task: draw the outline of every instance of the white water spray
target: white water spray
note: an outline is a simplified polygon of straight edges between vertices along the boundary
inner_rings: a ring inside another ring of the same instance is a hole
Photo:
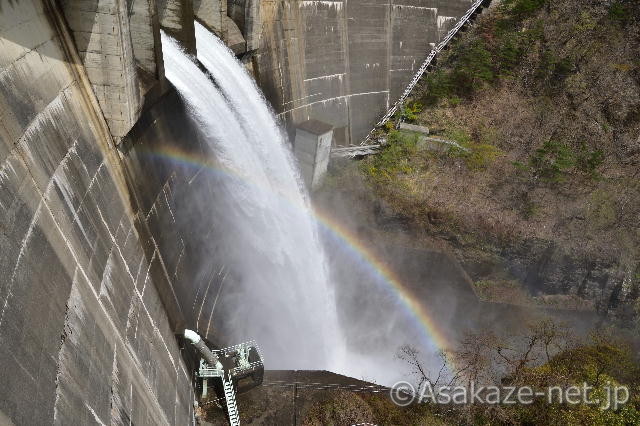
[[[220,165],[220,180],[213,189],[219,202],[211,211],[219,217],[226,264],[233,271],[235,278],[232,288],[225,287],[218,302],[215,317],[219,325],[237,341],[257,339],[265,354],[268,368],[340,370],[344,345],[338,326],[335,302],[325,258],[307,196],[302,188],[291,154],[273,115],[257,87],[242,65],[220,41],[196,23],[199,58],[207,68],[217,85],[180,49],[175,40],[163,34],[162,39],[166,75],[185,100]]]

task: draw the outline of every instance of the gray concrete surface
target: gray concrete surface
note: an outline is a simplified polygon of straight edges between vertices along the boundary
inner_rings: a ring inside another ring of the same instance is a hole
[[[72,33],[77,48],[112,134],[116,138],[121,138],[126,134],[136,121],[142,102],[139,88],[140,84],[136,70],[136,64],[127,7],[123,1],[87,1],[65,0],[60,3],[68,26]],[[139,32],[141,26],[151,28],[151,16],[140,13],[141,9],[137,8],[134,18],[136,30]],[[144,40],[140,40],[138,51],[143,57],[143,62],[147,67],[151,67],[149,53],[144,51]]]
[[[217,328],[211,318],[211,312],[218,287],[215,279],[218,269],[215,253],[210,251],[213,245],[211,237],[215,225],[211,207],[216,205],[211,187],[215,181],[215,175],[205,159],[209,152],[205,140],[187,114],[186,109],[177,93],[172,91],[146,112],[120,147],[124,157],[129,186],[137,201],[140,221],[152,236],[156,251],[150,255],[159,265],[180,303],[181,312],[188,327],[195,329],[203,336],[215,341]]]
[[[315,119],[332,124],[335,128],[335,143],[341,145],[360,142],[391,103],[398,97],[431,48],[470,6],[471,0],[344,0],[326,1],[266,0],[260,3],[260,13],[262,28],[260,50],[256,60],[260,85],[276,110],[288,124],[292,136],[295,124],[310,119]]]
[[[333,128],[329,125],[316,120],[310,120],[301,123],[297,126],[294,144],[294,154],[297,159],[301,174],[307,187],[313,190],[321,184],[327,171],[330,158],[331,149],[331,145],[333,138]]]
[[[145,84],[147,79],[160,80],[164,75],[162,62],[162,49],[158,38],[160,25],[156,4],[155,0],[131,0],[129,10],[129,16],[132,45],[135,61],[140,70],[144,72],[146,79],[141,77],[142,83]]]
[[[193,5],[195,17],[212,32],[222,39],[225,39],[226,35],[225,19],[227,18],[227,4],[226,0],[193,0]]]
[[[246,41],[246,51],[257,50],[260,46],[260,42],[262,29],[261,14],[262,2],[259,0],[227,0],[227,11],[228,15],[237,25]]]
[[[93,94],[91,84],[73,67],[45,4],[37,1],[2,2],[0,21],[0,319],[0,413],[17,425],[117,423],[189,425],[192,415],[190,375],[181,356],[165,306],[154,283],[153,264],[163,258],[155,248],[156,258],[145,253],[155,246],[153,238],[140,232],[121,164]]]
[[[236,24],[230,17],[226,16],[224,19],[226,32],[226,36],[225,41],[227,45],[236,55],[240,55],[246,52],[246,41],[241,31]]]
[[[404,130],[412,132],[416,132],[425,135],[429,135],[430,132],[428,128],[424,126],[416,125],[410,123],[402,122],[399,127],[400,130]]]
[[[193,54],[196,50],[195,33],[193,22],[195,17],[193,6],[193,0],[156,0],[161,27],[170,35],[181,42],[185,50]]]

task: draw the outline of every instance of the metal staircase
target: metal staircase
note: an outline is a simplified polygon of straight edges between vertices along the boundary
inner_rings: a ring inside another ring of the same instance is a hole
[[[231,426],[240,426],[240,418],[237,406],[233,384],[231,377],[225,378],[224,374],[221,378],[223,383],[224,393],[229,420]]]
[[[259,348],[255,341],[248,342],[217,350],[210,350],[202,339],[196,332],[186,329],[184,333],[185,338],[190,341],[202,356],[197,376],[202,380],[202,398],[207,396],[209,385],[208,380],[213,379],[218,393],[220,389],[218,379],[221,381],[230,426],[240,426],[240,418],[236,398],[236,389],[239,393],[261,385],[263,380],[264,366]],[[222,402],[222,396],[211,401],[217,404]]]

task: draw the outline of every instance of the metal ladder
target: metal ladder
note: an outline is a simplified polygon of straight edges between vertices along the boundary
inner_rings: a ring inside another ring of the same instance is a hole
[[[221,378],[223,385],[224,392],[229,419],[230,425],[233,426],[240,426],[240,419],[236,401],[236,400],[231,377],[227,380],[224,375]]]

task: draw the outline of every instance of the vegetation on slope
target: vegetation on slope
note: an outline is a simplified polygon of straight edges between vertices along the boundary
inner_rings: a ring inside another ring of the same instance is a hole
[[[505,0],[477,19],[475,26],[459,38],[417,88],[411,100],[397,118],[425,125],[439,137],[454,141],[463,147],[436,152],[422,147],[417,135],[388,129],[388,144],[382,153],[359,162],[358,171],[390,211],[414,229],[448,241],[471,276],[486,287],[492,283],[517,282],[540,303],[564,307],[567,295],[583,302],[574,305],[616,315],[627,325],[637,324],[640,313],[640,83],[640,8],[637,1]]]
[[[451,358],[455,360],[457,370],[462,372],[461,381],[472,380],[477,383],[519,388],[530,387],[538,394],[556,386],[565,389],[575,387],[586,389],[588,400],[593,403],[569,403],[554,393],[550,404],[548,397],[536,398],[529,404],[484,404],[456,407],[453,414],[457,424],[488,424],[559,425],[573,424],[606,425],[631,425],[640,423],[640,369],[637,356],[624,341],[612,339],[601,334],[594,335],[579,344],[570,342],[568,331],[558,324],[549,321],[531,324],[529,332],[521,335],[497,336],[490,332],[469,334]],[[616,386],[629,390],[629,398],[626,404],[616,407],[607,407],[609,389]]]
[[[335,425],[369,423],[383,425],[613,425],[635,425],[640,423],[640,370],[637,357],[631,348],[621,341],[615,341],[600,335],[594,335],[579,344],[567,340],[567,330],[552,321],[533,323],[527,333],[516,335],[498,336],[489,332],[470,334],[462,341],[458,349],[444,357],[444,363],[455,375],[442,375],[438,368],[431,370],[423,363],[420,353],[410,346],[402,347],[399,356],[413,368],[412,380],[416,389],[425,389],[426,382],[435,390],[444,385],[454,388],[461,386],[470,389],[471,381],[478,388],[493,386],[502,390],[501,395],[505,398],[509,388],[530,388],[535,394],[555,387],[549,404],[549,396],[530,398],[531,403],[492,403],[496,400],[488,395],[491,391],[480,392],[474,404],[441,404],[433,401],[434,395],[426,391],[422,393],[424,401],[403,408],[396,405],[384,394],[375,394],[340,392],[311,406],[304,414],[302,425]],[[578,399],[572,397],[571,401],[581,401],[585,395],[590,403],[572,403],[560,396],[557,389],[573,388],[585,391]],[[618,406],[608,406],[615,386],[619,389],[619,400],[624,401],[628,389],[628,401]],[[510,401],[518,401],[514,394]]]

